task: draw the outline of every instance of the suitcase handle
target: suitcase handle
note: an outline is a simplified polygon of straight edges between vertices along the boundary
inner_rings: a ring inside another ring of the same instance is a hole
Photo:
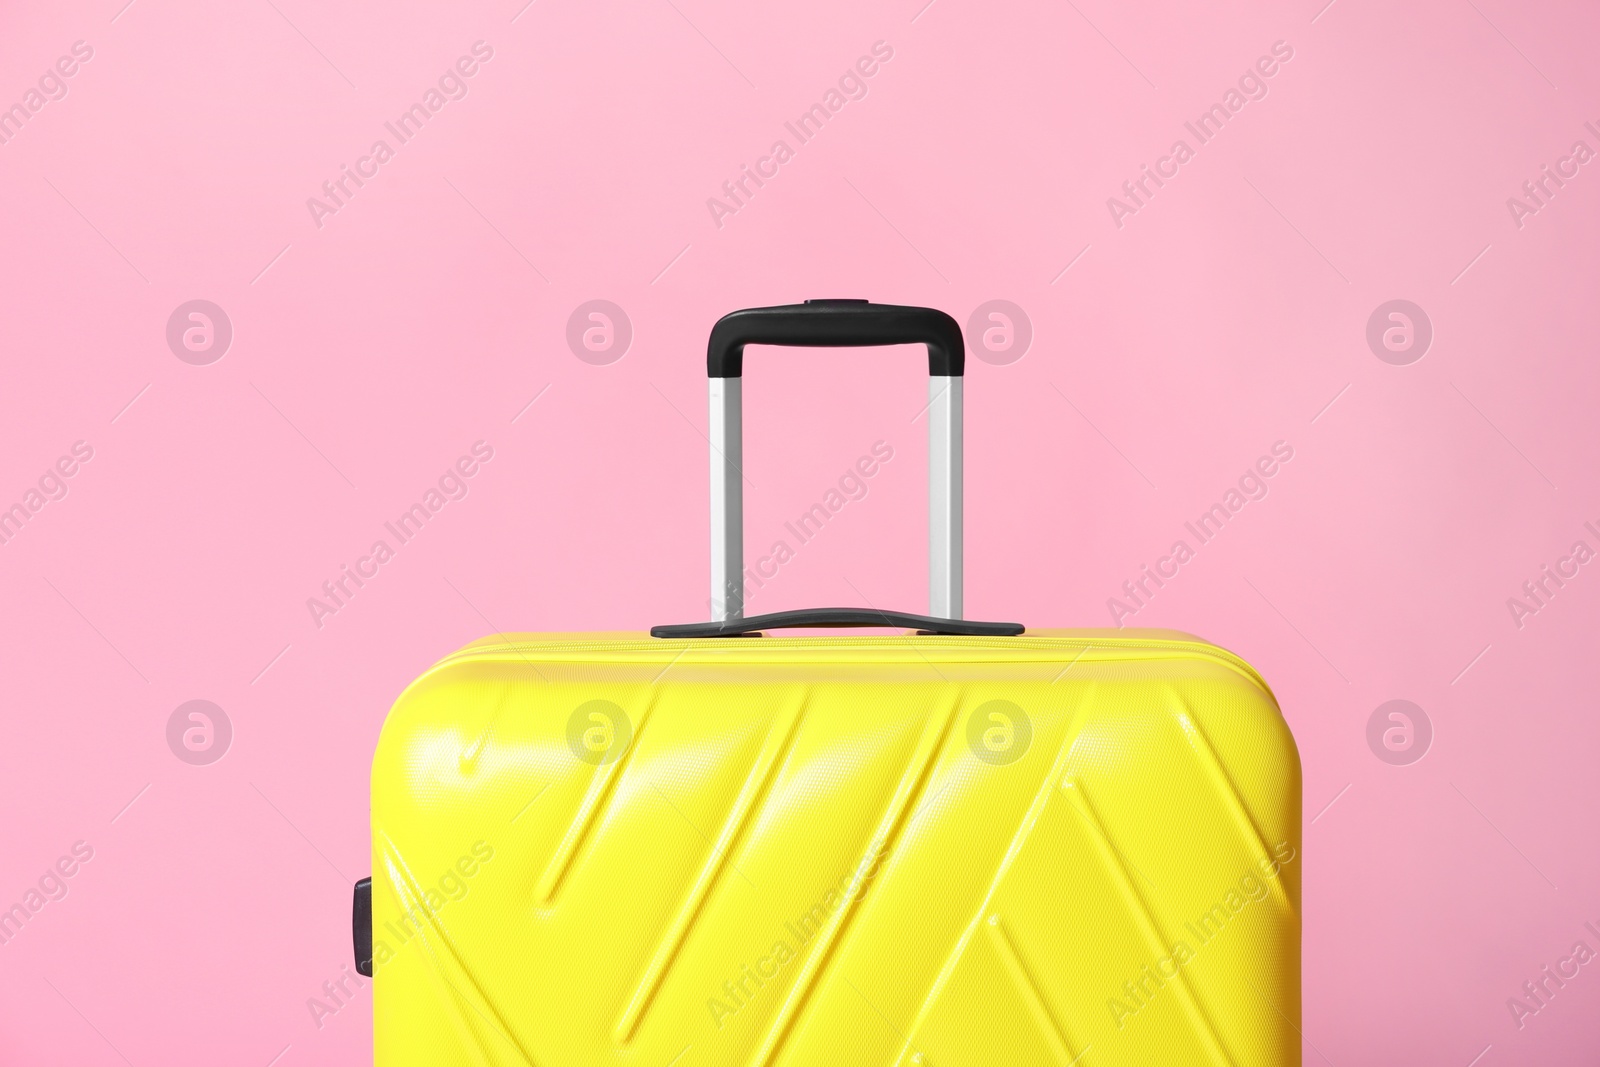
[[[707,366],[709,378],[741,378],[745,345],[750,344],[813,347],[857,347],[919,343],[927,346],[930,377],[961,377],[964,372],[964,343],[959,326],[948,314],[931,308],[875,304],[859,299],[807,300],[804,304],[746,309],[727,314],[714,325],[708,344]]]
[[[353,944],[357,973],[369,978],[373,977],[373,959],[372,880],[370,876],[355,882],[352,910]]]
[[[710,412],[712,622],[738,624],[744,615],[742,460],[742,353],[747,344],[829,347],[866,346],[917,343],[927,346],[929,369],[929,617],[958,621],[963,615],[963,419],[964,343],[959,326],[948,314],[934,309],[837,300],[811,300],[803,304],[739,310],[722,317],[711,330],[707,358]]]
[[[690,638],[735,637],[772,629],[811,627],[894,627],[915,629],[924,634],[972,636],[1018,636],[1026,630],[1022,624],[1003,622],[986,622],[942,619],[901,612],[854,608],[821,608],[785,611],[741,619],[696,623],[655,626],[649,632],[655,638]]]

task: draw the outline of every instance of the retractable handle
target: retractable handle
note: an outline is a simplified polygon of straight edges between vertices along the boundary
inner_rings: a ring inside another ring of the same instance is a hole
[[[710,333],[707,359],[710,411],[711,528],[711,601],[713,622],[736,623],[744,618],[742,378],[744,348],[750,344],[809,347],[854,347],[920,343],[927,347],[929,372],[929,617],[958,621],[963,615],[963,407],[964,341],[958,324],[948,314],[934,309],[837,299],[736,311],[721,318]]]
[[[963,336],[956,321],[943,311],[921,307],[875,304],[863,299],[820,299],[799,304],[747,309],[727,314],[716,323],[709,338],[707,365],[709,378],[741,378],[744,346],[751,344],[803,347],[860,347],[899,344],[922,344],[927,345],[930,377],[963,377],[965,356]]]

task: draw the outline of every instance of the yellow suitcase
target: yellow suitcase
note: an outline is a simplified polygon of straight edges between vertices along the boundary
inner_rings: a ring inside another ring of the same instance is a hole
[[[1293,1065],[1300,1064],[1300,771],[1295,745],[1267,684],[1241,659],[1188,634],[1148,630],[1039,631],[961,620],[961,333],[949,316],[926,309],[821,301],[733,313],[718,323],[710,338],[714,621],[638,634],[496,635],[445,658],[401,694],[382,731],[372,770],[373,877],[357,886],[354,930],[359,970],[374,977],[375,1062],[381,1067],[683,1067]],[[926,343],[930,362],[930,614],[841,609],[743,617],[739,373],[744,344],[872,345]],[[898,636],[739,637],[767,629],[854,625],[906,627]]]

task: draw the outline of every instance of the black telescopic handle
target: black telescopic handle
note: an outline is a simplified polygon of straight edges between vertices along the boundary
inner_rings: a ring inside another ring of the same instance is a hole
[[[723,316],[712,329],[708,344],[707,367],[710,378],[741,378],[744,347],[749,344],[806,347],[857,347],[903,344],[925,344],[928,351],[930,377],[961,377],[964,373],[964,343],[960,327],[952,317],[938,309],[870,303],[862,299],[807,300],[804,304],[745,309]]]

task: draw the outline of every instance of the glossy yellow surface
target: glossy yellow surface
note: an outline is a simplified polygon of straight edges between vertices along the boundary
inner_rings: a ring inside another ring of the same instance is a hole
[[[1163,631],[1045,631],[1017,638],[855,637],[655,641],[641,635],[526,635],[481,642],[441,662],[400,696],[383,729],[372,774],[376,1062],[379,1066],[718,1067],[1292,1065],[1300,1064],[1300,767],[1294,743],[1269,690],[1244,662],[1194,637]]]

